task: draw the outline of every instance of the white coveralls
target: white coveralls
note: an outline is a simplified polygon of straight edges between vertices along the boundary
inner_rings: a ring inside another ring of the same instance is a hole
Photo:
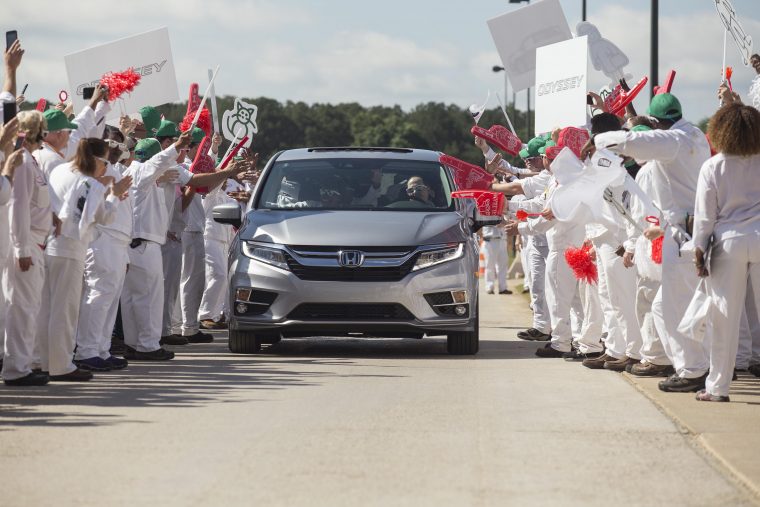
[[[542,233],[528,233],[524,230],[519,231],[523,237],[529,240],[524,242],[525,258],[525,271],[530,283],[529,287],[531,298],[531,305],[533,312],[533,328],[547,334],[551,333],[551,321],[546,296],[546,261],[549,253],[546,235]],[[520,203],[540,198],[547,188],[548,183],[553,179],[549,171],[543,170],[540,174],[519,181],[526,199],[522,200],[510,200],[508,209],[513,212],[523,208]]]
[[[164,276],[164,299],[162,336],[168,336],[181,333],[181,326],[182,322],[180,308],[179,292],[181,276],[182,256],[182,232],[185,226],[182,210],[181,193],[177,185],[171,184],[164,187],[165,196],[169,217],[169,222],[166,242],[161,247]]]
[[[193,336],[199,332],[199,311],[205,283],[205,266],[204,261],[205,255],[204,242],[205,214],[201,194],[195,193],[190,203],[183,213],[186,225],[182,235],[182,267],[180,287],[180,297],[182,317],[182,326],[181,331],[183,336]]]
[[[0,238],[3,238],[0,242],[0,357],[4,356],[4,339],[5,319],[8,301],[6,300],[4,291],[2,287],[6,265],[10,262],[10,226],[8,214],[9,210],[8,203],[11,196],[11,184],[9,180],[4,177],[0,176]]]
[[[630,156],[638,160],[651,160],[654,185],[656,190],[655,201],[659,203],[668,223],[663,244],[662,284],[653,304],[655,320],[667,354],[679,376],[683,378],[698,378],[708,371],[707,355],[703,345],[678,332],[677,328],[696,289],[698,281],[694,275],[693,260],[691,254],[681,254],[681,246],[684,240],[681,230],[685,230],[687,215],[693,214],[699,168],[710,156],[710,149],[705,135],[695,126],[682,119],[675,123],[670,129],[639,132],[628,132],[618,131],[602,133],[594,137],[597,149],[608,148],[612,151]]]
[[[110,356],[111,337],[118,312],[119,299],[122,292],[129,259],[128,250],[132,235],[133,202],[131,194],[127,199],[118,203],[114,221],[108,225],[96,224],[95,238],[90,244],[85,258],[84,281],[76,340],[77,346],[75,359],[81,360],[97,357],[107,360]],[[120,164],[113,165],[108,164],[105,175],[114,177],[114,181],[119,181],[127,168]]]
[[[739,340],[736,364],[736,369],[746,370],[750,365],[758,364],[758,356],[760,356],[760,320],[756,311],[756,306],[754,293],[750,284],[748,284],[744,311],[741,318]]]
[[[45,279],[45,261],[43,250],[46,238],[52,226],[52,215],[50,209],[50,199],[46,178],[30,152],[24,148],[22,163],[15,170],[9,208],[11,255],[6,264],[3,279],[3,293],[8,304],[5,325],[5,352],[2,373],[4,380],[18,379],[31,373],[34,356],[36,324],[39,318],[42,291]],[[19,268],[19,258],[31,257],[32,266],[25,272]]]
[[[166,240],[168,214],[163,190],[156,185],[156,180],[167,170],[175,166],[178,154],[174,144],[143,163],[135,161],[128,168],[124,175],[131,175],[134,182],[130,191],[133,199],[133,238],[144,240],[137,246],[129,249],[130,268],[126,275],[121,302],[122,317],[125,339],[125,344],[141,352],[151,352],[159,349],[162,328],[163,306],[163,267],[160,247]],[[179,179],[181,184],[186,184],[192,177],[191,173],[180,170]]]
[[[624,245],[627,253],[634,253],[634,260],[637,276],[636,313],[642,336],[641,361],[660,366],[671,365],[655,325],[652,308],[655,297],[660,288],[662,277],[662,266],[652,261],[652,242],[642,235],[639,230],[629,225],[627,228],[629,236]],[[631,214],[636,222],[643,230],[652,225],[646,218],[650,216],[662,221],[658,210],[635,195],[632,200]],[[636,176],[636,182],[644,193],[648,196],[654,196],[655,192],[652,173],[653,163],[647,162],[641,167]]]
[[[570,314],[573,307],[578,315],[582,315],[582,307],[580,299],[578,282],[564,258],[564,251],[569,247],[578,247],[583,242],[585,233],[584,226],[567,222],[563,223],[538,217],[519,224],[518,228],[521,233],[545,233],[549,245],[546,263],[546,275],[545,296],[550,315],[552,332],[551,347],[562,352],[569,352],[572,347],[573,337]],[[542,197],[526,201],[520,201],[521,208],[532,213],[539,212],[547,206],[557,186],[556,180],[552,176]],[[585,337],[578,337],[579,342]]]
[[[204,236],[205,264],[205,288],[199,310],[199,320],[220,320],[223,315],[228,312],[228,256],[229,246],[233,235],[232,226],[218,223],[213,220],[212,211],[215,206],[226,204],[238,204],[235,200],[229,197],[219,185],[207,194],[203,200],[203,206],[206,214]]]
[[[737,352],[740,320],[745,305],[747,284],[751,283],[754,294],[760,294],[760,179],[757,172],[760,167],[760,155],[745,157],[718,154],[706,162],[700,171],[696,202],[694,241],[696,246],[706,252],[713,236],[710,276],[711,296],[713,300],[712,325],[708,327],[707,346],[709,353],[710,370],[705,383],[706,390],[710,395],[728,396]],[[755,297],[755,311],[760,314],[760,301]]]
[[[498,290],[502,291],[507,289],[507,265],[508,259],[506,242],[504,236],[503,229],[497,226],[486,226],[482,228],[483,246],[486,265],[485,276],[485,285],[487,291],[493,291],[498,277]]]
[[[93,178],[83,175],[74,169],[71,163],[60,164],[51,174],[49,184],[52,209],[62,222],[60,235],[51,237],[45,252],[46,277],[42,295],[42,302],[37,329],[37,339],[40,346],[42,371],[49,371],[50,375],[65,375],[78,369],[72,362],[76,340],[77,325],[82,294],[82,283],[85,266],[85,259],[95,223],[108,224],[115,218],[119,198],[111,194],[105,197],[106,188]]]

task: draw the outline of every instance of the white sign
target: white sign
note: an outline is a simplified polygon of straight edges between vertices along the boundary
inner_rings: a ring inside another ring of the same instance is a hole
[[[155,106],[179,100],[176,77],[168,31],[166,27],[157,30],[122,39],[65,56],[65,62],[68,78],[70,95],[73,99],[76,111],[82,108],[88,103],[82,97],[84,88],[96,85],[105,72],[121,71],[131,67],[143,77],[133,92],[123,94],[114,106],[108,118],[118,117],[123,112],[128,114],[135,113],[145,105]]]
[[[234,102],[234,109],[225,111],[222,118],[222,133],[227,140],[234,142],[241,140],[245,136],[249,136],[244,146],[250,149],[254,134],[258,133],[258,127],[256,122],[258,109],[256,105],[246,103],[237,97]]]
[[[572,35],[559,0],[541,0],[541,1],[489,20],[488,25],[496,47],[514,90],[519,91],[533,86],[535,82],[536,62],[536,48],[571,39]]]
[[[587,122],[586,111],[587,78],[588,62],[587,37],[585,36],[539,48],[536,52],[535,125],[535,134],[549,132],[557,128],[584,126]]]
[[[624,67],[629,64],[629,59],[615,44],[603,37],[597,27],[593,24],[589,22],[584,21],[576,24],[576,32],[578,37],[584,36],[588,36],[589,51],[593,67],[598,71],[600,71],[611,80],[610,86],[613,90],[620,80],[625,78],[625,74]]]

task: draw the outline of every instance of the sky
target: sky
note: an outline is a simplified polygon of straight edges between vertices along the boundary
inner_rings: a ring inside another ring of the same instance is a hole
[[[4,30],[17,29],[26,51],[19,75],[19,83],[28,83],[27,100],[57,97],[59,90],[68,88],[63,55],[164,26],[169,28],[180,97],[185,98],[190,82],[208,83],[207,68],[222,66],[216,84],[217,95],[265,96],[280,100],[328,103],[357,102],[365,106],[397,104],[408,110],[423,102],[453,103],[463,107],[482,102],[488,91],[503,93],[503,73],[493,73],[492,66],[501,64],[485,21],[520,7],[503,0],[316,0],[136,0],[106,3],[77,0],[30,0],[4,5]],[[660,78],[673,68],[678,72],[673,91],[682,100],[685,116],[695,122],[712,114],[717,107],[716,90],[721,78],[723,31],[712,0],[660,0]],[[629,57],[631,63],[625,70],[637,81],[649,72],[649,0],[588,0],[588,20]],[[760,11],[757,0],[732,0],[745,31],[755,39],[755,53],[760,45]],[[734,67],[733,85],[745,95],[756,73],[742,65],[738,51],[729,38],[728,64]],[[572,31],[581,19],[581,0],[560,0]],[[592,89],[603,86],[608,80],[590,67],[589,78]],[[642,93],[634,105],[644,112],[648,94]],[[524,108],[526,96],[524,91],[517,96],[517,108]],[[498,105],[493,97],[490,107]]]

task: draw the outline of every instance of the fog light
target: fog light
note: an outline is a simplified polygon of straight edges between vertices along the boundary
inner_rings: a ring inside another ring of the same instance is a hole
[[[468,301],[467,295],[467,291],[461,290],[463,291],[451,291],[451,293],[454,303],[460,303],[460,304],[469,302]]]
[[[248,305],[243,303],[238,303],[236,306],[236,311],[240,314],[242,314],[247,313],[248,309]]]
[[[467,312],[467,307],[463,305],[457,305],[454,310],[455,310],[456,315],[461,316],[465,315]]]
[[[252,289],[248,288],[237,288],[236,291],[236,301],[249,301],[252,293]]]

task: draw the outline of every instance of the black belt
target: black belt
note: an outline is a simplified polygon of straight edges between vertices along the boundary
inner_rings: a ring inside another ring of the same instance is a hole
[[[148,240],[141,238],[134,238],[130,243],[130,248],[134,249],[138,247],[144,242],[148,241]]]

